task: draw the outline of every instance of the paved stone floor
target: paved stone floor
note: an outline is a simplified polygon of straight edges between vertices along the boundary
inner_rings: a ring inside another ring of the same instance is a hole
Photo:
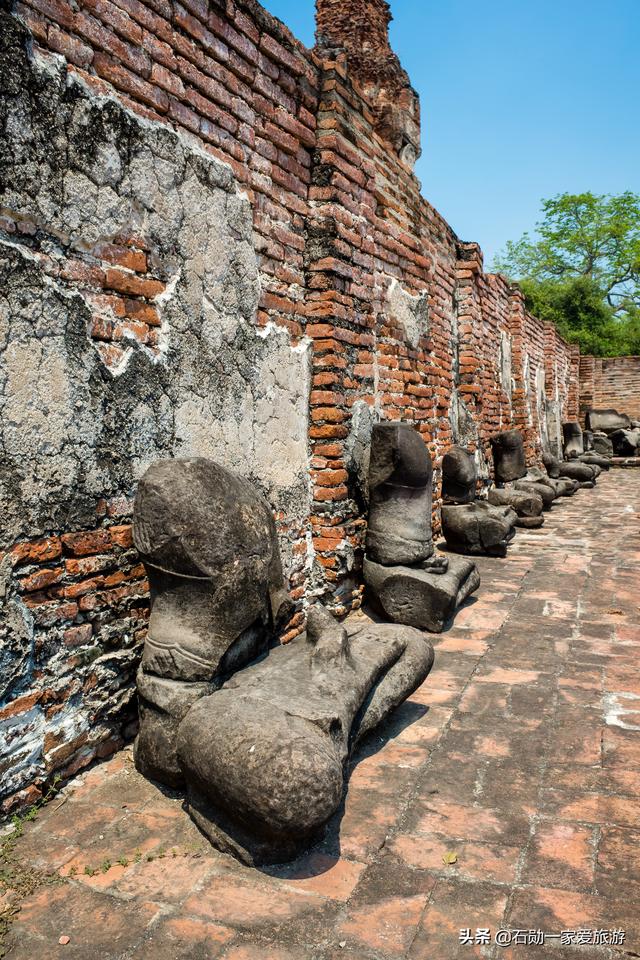
[[[640,956],[640,640],[639,609],[640,535],[640,470],[616,470],[602,477],[596,489],[556,503],[542,531],[520,532],[506,560],[480,560],[483,582],[478,598],[461,610],[454,627],[436,639],[436,665],[426,684],[399,710],[385,731],[367,746],[353,769],[344,811],[332,826],[324,846],[286,869],[250,870],[209,848],[184,812],[179,798],[164,793],[135,774],[129,749],[84,775],[45,808],[15,844],[15,857],[29,868],[20,883],[26,895],[9,931],[7,956],[15,960],[39,958],[162,960],[332,960],[498,958]],[[616,946],[561,946],[557,937],[544,945],[506,946],[460,943],[461,928],[481,941],[479,930],[521,929],[557,934],[564,930],[627,931],[624,944]],[[32,868],[66,878],[29,891]]]

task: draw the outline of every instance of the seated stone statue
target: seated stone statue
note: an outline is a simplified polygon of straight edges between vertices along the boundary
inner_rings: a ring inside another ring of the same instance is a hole
[[[495,484],[502,485],[515,481],[525,476],[527,470],[523,439],[518,430],[509,430],[498,433],[491,438],[491,443],[494,461]]]
[[[580,425],[577,421],[562,423],[563,437],[563,453],[566,460],[574,459],[580,456],[585,452],[583,436],[583,432]]]
[[[175,786],[184,780],[174,751],[177,727],[195,700],[213,691],[228,675],[268,649],[277,623],[291,607],[284,586],[273,518],[269,506],[249,483],[205,458],[157,461],[146,472],[139,484],[134,506],[133,540],[148,573],[151,595],[151,614],[138,679],[140,730],[135,746],[135,762],[143,774]]]
[[[577,488],[592,488],[595,484],[596,477],[600,472],[600,468],[596,465],[584,463],[580,460],[576,459],[569,461],[559,461],[549,455],[545,455],[543,459],[548,475],[554,479],[561,479],[573,481]]]
[[[627,414],[621,413],[614,409],[599,410],[589,409],[585,416],[586,428],[594,432],[594,445],[596,453],[606,456],[640,456],[640,430],[637,421],[631,419]],[[602,433],[607,437],[608,443],[602,437]]]
[[[372,434],[369,476],[370,503],[363,572],[369,603],[388,619],[439,633],[463,600],[478,588],[481,579],[473,562],[456,557],[435,556],[432,535],[432,464],[428,449],[415,429],[410,424],[390,422],[375,424]]]
[[[195,703],[180,726],[177,752],[187,780],[189,811],[198,825],[216,846],[251,864],[279,863],[293,858],[319,838],[320,831],[342,802],[346,761],[356,745],[425,679],[433,663],[433,650],[423,633],[408,626],[366,623],[348,627],[338,624],[325,609],[318,607],[309,610],[306,635],[271,651],[266,658],[235,675],[218,692]]]
[[[592,433],[593,452],[603,458],[609,458],[613,457],[613,445],[611,440],[605,432],[598,431]]]
[[[565,460],[577,460],[602,469],[609,469],[610,465],[607,459],[598,455],[593,448],[593,433],[587,430],[583,432],[578,421],[563,423],[564,451]]]
[[[545,485],[551,488],[555,498],[573,496],[578,488],[578,484],[569,478],[554,474],[547,469],[548,458],[543,454],[543,460],[544,468],[534,467],[530,467],[524,480]]]
[[[496,486],[507,491],[517,491],[535,494],[541,498],[544,510],[550,509],[559,492],[548,483],[531,476],[527,472],[526,460],[522,436],[518,430],[509,430],[494,435],[491,439],[494,463],[494,470]]]
[[[420,630],[366,621],[343,628],[321,607],[310,612],[307,634],[288,645],[270,649],[278,621],[291,609],[284,586],[274,521],[268,504],[249,483],[207,459],[193,459],[156,462],[140,481],[134,507],[134,540],[147,570],[151,587],[151,616],[138,679],[140,726],[134,752],[136,766],[143,774],[173,787],[187,786],[190,814],[216,845],[250,863],[280,862],[297,854],[314,839],[341,802],[345,761],[354,745],[425,679],[433,662],[433,649]]]
[[[516,512],[510,505],[495,505],[475,498],[477,482],[477,472],[474,459],[467,451],[455,445],[445,454],[442,464],[442,489],[443,505],[441,509],[442,532],[449,548],[463,554],[483,554],[495,556],[505,556],[509,542],[513,539],[518,519]]]

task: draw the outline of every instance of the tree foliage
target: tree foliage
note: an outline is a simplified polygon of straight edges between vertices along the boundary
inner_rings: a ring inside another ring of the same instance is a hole
[[[553,321],[568,340],[579,343],[583,352],[598,355],[640,354],[640,196],[627,191],[619,196],[598,196],[591,193],[559,195],[542,203],[543,218],[536,226],[537,235],[534,239],[526,232],[520,240],[508,242],[504,251],[496,257],[494,267],[518,283],[524,292],[528,309],[542,318]]]

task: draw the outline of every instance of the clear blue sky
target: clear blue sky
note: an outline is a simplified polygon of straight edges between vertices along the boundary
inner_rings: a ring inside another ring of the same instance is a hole
[[[540,199],[562,192],[618,193],[628,189],[640,193],[640,0],[392,0],[391,41],[421,98],[423,152],[416,169],[424,195],[447,219],[462,239],[481,243],[487,264],[508,239],[517,239],[526,229],[532,230],[538,217]],[[262,0],[263,4],[309,46],[314,42],[314,0]]]

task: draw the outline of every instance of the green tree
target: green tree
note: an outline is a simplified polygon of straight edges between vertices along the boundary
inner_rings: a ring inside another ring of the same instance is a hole
[[[527,307],[543,319],[553,321],[567,339],[579,343],[583,352],[599,355],[614,355],[640,353],[640,196],[629,191],[617,196],[587,194],[562,194],[542,202],[542,219],[536,226],[537,237],[533,238],[526,232],[520,240],[508,242],[504,251],[495,258],[494,268],[519,284],[525,295]]]

